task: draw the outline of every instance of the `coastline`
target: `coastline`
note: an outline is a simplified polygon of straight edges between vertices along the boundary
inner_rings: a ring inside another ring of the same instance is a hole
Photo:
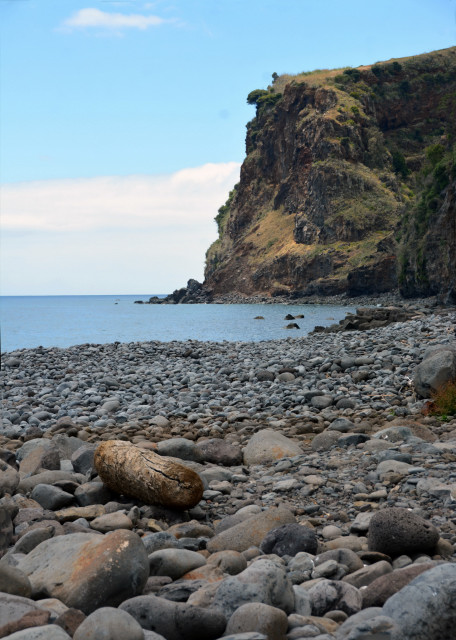
[[[87,344],[66,348],[22,349],[2,359],[3,411],[0,444],[5,481],[0,488],[0,514],[9,527],[0,547],[3,566],[13,564],[22,581],[18,587],[11,577],[9,589],[32,609],[44,610],[42,625],[61,624],[77,610],[77,625],[87,624],[94,608],[81,571],[76,578],[86,586],[55,589],[56,578],[66,571],[66,563],[83,562],[79,543],[94,545],[90,567],[97,580],[97,607],[109,606],[119,614],[128,611],[135,617],[136,595],[155,611],[154,623],[165,611],[197,616],[197,633],[206,632],[210,620],[219,625],[210,638],[219,640],[233,609],[265,603],[293,632],[312,624],[325,640],[346,640],[344,621],[350,626],[373,605],[383,621],[390,620],[389,597],[374,581],[382,575],[389,585],[396,577],[401,612],[411,610],[415,597],[406,584],[421,572],[425,581],[456,573],[456,527],[452,494],[456,472],[456,415],[444,419],[424,414],[426,399],[418,397],[413,382],[415,371],[430,347],[455,345],[456,310],[438,309],[406,321],[364,331],[312,334],[256,343],[188,341]],[[95,448],[112,440],[134,445],[145,453],[168,457],[199,474],[204,489],[200,503],[182,512],[109,490],[101,482],[93,463]],[[370,521],[392,515],[412,528],[388,554],[372,547]],[[34,567],[46,562],[49,597],[58,598],[57,610],[41,599],[42,583],[35,587]],[[107,566],[103,545],[112,540],[128,551],[128,560]],[[264,594],[268,581],[281,583],[288,598],[286,606]],[[245,594],[244,576],[256,575],[247,596],[233,596],[238,573],[241,594]],[[447,595],[431,588],[432,602],[446,602]],[[281,526],[280,548],[266,546]],[[334,583],[340,586],[341,600],[330,599]],[[133,575],[139,557],[148,571]],[[163,622],[163,638],[174,636]],[[121,593],[113,596],[110,589],[121,583]],[[343,605],[348,588],[353,606]],[[123,584],[136,584],[136,589],[125,591]],[[418,547],[409,546],[410,539],[419,540]],[[425,545],[430,530],[433,543]],[[323,597],[325,608],[316,608]]]

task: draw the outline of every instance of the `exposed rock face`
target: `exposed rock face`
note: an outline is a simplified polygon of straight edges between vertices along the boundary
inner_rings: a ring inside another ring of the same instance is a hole
[[[290,293],[329,295],[346,292],[352,296],[393,290],[400,284],[403,295],[427,295],[439,293],[452,302],[456,295],[456,181],[453,141],[456,125],[456,47],[439,52],[345,71],[316,72],[294,77],[277,77],[265,96],[248,98],[257,107],[256,116],[247,126],[246,155],[239,182],[218,214],[219,239],[208,249],[204,288],[216,295],[227,293],[279,295]]]

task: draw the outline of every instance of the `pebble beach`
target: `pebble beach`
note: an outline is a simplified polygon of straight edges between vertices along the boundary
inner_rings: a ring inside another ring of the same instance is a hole
[[[312,637],[321,640],[416,640],[453,638],[456,613],[456,416],[426,416],[426,399],[415,387],[416,370],[433,348],[455,349],[456,309],[416,306],[410,320],[363,331],[343,331],[261,342],[153,342],[78,345],[70,348],[19,349],[2,355],[2,419],[0,441],[0,637],[15,640],[105,639],[118,640],[298,640]],[[96,447],[114,439],[189,468],[202,480],[203,492],[199,503],[180,510],[113,491],[100,478],[93,460]]]

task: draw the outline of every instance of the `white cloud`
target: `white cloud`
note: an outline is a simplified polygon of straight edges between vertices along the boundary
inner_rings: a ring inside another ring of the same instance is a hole
[[[113,13],[105,12],[95,8],[86,8],[80,10],[75,13],[63,23],[63,27],[78,28],[96,27],[105,29],[116,30],[127,28],[134,28],[143,30],[163,24],[165,20],[157,16],[151,15],[131,14]]]
[[[237,180],[239,172],[239,164],[234,162],[219,164],[208,164],[195,168],[185,169],[172,174],[157,176],[138,175],[122,177],[111,176],[86,179],[75,179],[6,184],[2,189],[2,225],[5,230],[29,230],[66,231],[91,230],[103,228],[153,228],[180,225],[191,225],[212,219],[223,202],[227,192]]]
[[[151,293],[166,293],[185,284],[189,276],[202,280],[205,251],[216,236],[215,214],[239,178],[239,163],[210,164],[159,176],[99,177],[95,178],[7,184],[2,187],[2,248],[1,253],[2,295],[33,295]]]

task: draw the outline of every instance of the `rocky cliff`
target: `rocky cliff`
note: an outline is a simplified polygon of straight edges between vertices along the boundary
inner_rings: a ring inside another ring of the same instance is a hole
[[[207,252],[204,288],[216,294],[235,292],[247,294],[292,295],[347,293],[351,295],[385,292],[399,287],[404,296],[440,294],[449,301],[456,301],[456,235],[455,231],[456,187],[456,47],[432,53],[363,67],[306,73],[295,76],[276,76],[267,90],[252,91],[247,100],[257,108],[255,118],[247,124],[246,153],[239,181],[216,216],[220,236]]]

